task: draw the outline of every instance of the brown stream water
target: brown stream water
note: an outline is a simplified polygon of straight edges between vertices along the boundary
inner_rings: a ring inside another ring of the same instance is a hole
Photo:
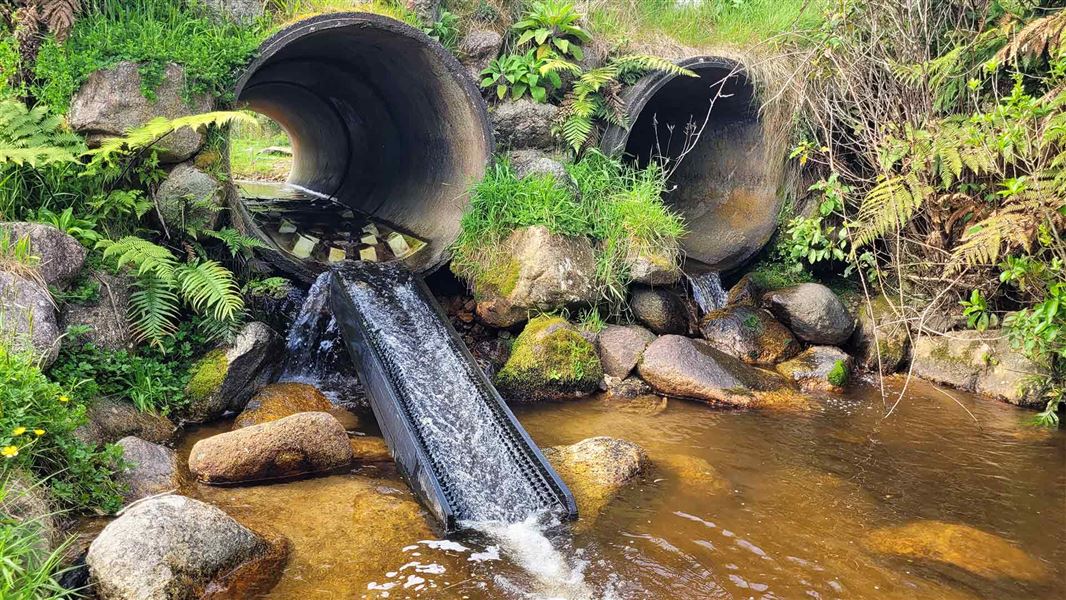
[[[1036,429],[1025,424],[1033,413],[914,381],[890,417],[876,387],[857,387],[841,397],[821,399],[819,409],[806,413],[720,411],[695,402],[649,399],[627,402],[603,398],[515,407],[519,419],[540,446],[569,444],[598,434],[624,438],[645,447],[653,466],[635,483],[624,489],[601,513],[544,533],[526,523],[500,531],[441,540],[389,462],[359,466],[350,473],[279,484],[229,488],[192,485],[183,492],[214,504],[252,528],[282,533],[292,542],[292,555],[270,599],[426,598],[1066,598],[1066,432]],[[195,440],[229,428],[224,424],[194,429],[180,447],[186,456]],[[901,546],[902,556],[883,552],[885,541]],[[901,388],[903,380],[889,380],[889,390]]]

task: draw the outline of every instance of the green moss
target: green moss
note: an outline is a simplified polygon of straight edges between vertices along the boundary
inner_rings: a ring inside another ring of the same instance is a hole
[[[518,283],[521,266],[518,260],[512,257],[506,261],[502,261],[479,273],[474,280],[475,292],[476,296],[496,295],[506,298],[513,292]]]
[[[190,377],[186,389],[186,395],[192,401],[205,399],[220,388],[228,371],[229,364],[224,351],[219,349],[210,352],[190,368]]]
[[[848,370],[844,360],[837,360],[833,365],[827,375],[827,381],[831,384],[837,387],[844,387],[847,383],[849,376]]]
[[[506,389],[536,393],[543,387],[559,389],[571,387],[587,391],[596,385],[602,377],[602,367],[594,346],[565,320],[556,316],[540,316],[531,320],[515,341],[510,357],[497,376],[497,382]]]

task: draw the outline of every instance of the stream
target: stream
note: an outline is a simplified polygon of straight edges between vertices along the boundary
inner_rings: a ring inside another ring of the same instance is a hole
[[[514,406],[518,418],[540,446],[570,444],[598,434],[620,437],[644,446],[653,464],[640,480],[627,486],[599,515],[584,515],[576,524],[562,525],[529,520],[514,525],[484,525],[481,530],[442,540],[390,462],[363,463],[348,473],[278,484],[224,488],[190,484],[181,492],[215,504],[253,529],[283,533],[292,543],[291,558],[270,598],[885,598],[1062,598],[1066,561],[1066,433],[1027,426],[1032,413],[913,380],[891,417],[877,387],[859,385],[842,396],[822,398],[819,408],[807,413],[714,410],[698,403],[649,397],[628,401],[597,397],[577,401]],[[999,557],[966,556],[937,560],[889,556],[870,547],[876,530],[932,522],[964,525],[1007,540],[1025,558],[1020,565]],[[185,457],[196,440],[229,429],[228,422],[191,429],[179,448]],[[991,567],[961,568],[955,560],[992,562]],[[902,377],[885,381],[890,394],[904,386]]]

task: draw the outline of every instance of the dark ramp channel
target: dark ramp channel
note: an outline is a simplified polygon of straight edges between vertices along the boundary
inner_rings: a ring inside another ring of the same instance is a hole
[[[422,280],[398,263],[382,264],[348,262],[332,270],[331,304],[380,427],[402,474],[422,501],[449,532],[463,527],[464,522],[518,522],[543,511],[564,518],[576,518],[576,506],[570,493],[475,362]]]

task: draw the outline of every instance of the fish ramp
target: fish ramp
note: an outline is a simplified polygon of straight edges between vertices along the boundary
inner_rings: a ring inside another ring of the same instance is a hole
[[[331,299],[332,307],[378,423],[400,471],[419,498],[449,532],[462,528],[464,522],[519,522],[532,515],[547,512],[564,519],[577,518],[577,509],[571,494],[481,370],[422,280],[400,264],[346,263],[332,270]]]

